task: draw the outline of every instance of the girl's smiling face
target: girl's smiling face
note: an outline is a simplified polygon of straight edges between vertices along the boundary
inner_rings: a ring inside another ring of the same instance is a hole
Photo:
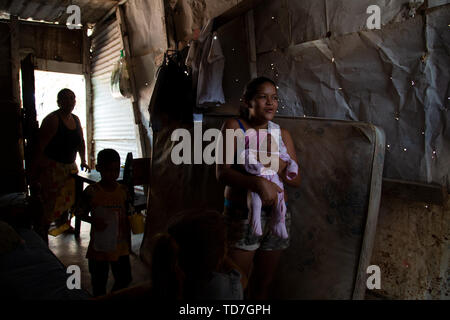
[[[255,94],[252,99],[248,103],[249,113],[250,119],[254,120],[265,121],[270,121],[273,119],[278,108],[278,96],[276,87],[272,83],[268,82],[263,82],[258,88]]]

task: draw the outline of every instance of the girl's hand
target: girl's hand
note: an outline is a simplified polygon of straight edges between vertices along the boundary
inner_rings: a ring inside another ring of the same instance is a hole
[[[260,197],[262,201],[262,205],[265,206],[271,206],[275,204],[278,198],[278,193],[283,192],[281,188],[280,188],[274,183],[263,178],[259,177],[258,178],[257,182],[258,181],[256,186],[257,192]]]

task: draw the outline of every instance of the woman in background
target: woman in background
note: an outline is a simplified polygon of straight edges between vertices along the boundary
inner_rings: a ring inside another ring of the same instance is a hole
[[[75,163],[77,153],[79,153],[81,161],[81,169],[90,170],[86,162],[85,151],[85,143],[79,118],[72,113],[76,103],[76,98],[74,92],[67,88],[61,90],[57,96],[58,109],[45,117],[39,130],[39,145],[32,172],[34,187],[38,187],[43,204],[43,214],[38,232],[48,243],[47,232],[54,236],[71,229],[70,222],[71,215],[69,211],[75,203],[75,179],[73,175],[79,172]],[[51,223],[55,224],[54,228],[49,232]]]

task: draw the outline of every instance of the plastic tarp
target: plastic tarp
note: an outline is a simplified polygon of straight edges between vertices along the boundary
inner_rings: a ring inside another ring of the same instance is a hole
[[[278,83],[281,100],[279,111],[280,115],[318,117],[369,122],[384,129],[386,136],[386,150],[385,177],[403,180],[418,181],[443,185],[450,182],[450,142],[449,119],[450,95],[450,34],[448,30],[450,6],[446,5],[427,10],[423,15],[411,12],[407,1],[295,1],[265,1],[254,10],[258,74],[271,77]],[[381,29],[367,30],[366,22],[370,15],[365,11],[370,5],[378,5],[381,10]],[[228,54],[226,60],[233,56]]]

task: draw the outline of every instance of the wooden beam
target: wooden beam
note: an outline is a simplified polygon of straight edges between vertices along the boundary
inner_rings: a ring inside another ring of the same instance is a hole
[[[433,204],[442,205],[447,202],[448,192],[445,187],[435,184],[428,184],[424,183],[407,181],[383,178],[382,193],[386,195],[394,196],[405,200],[412,201],[423,202]]]
[[[21,61],[22,82],[23,98],[23,110],[24,114],[23,123],[23,136],[26,141],[24,150],[25,160],[25,167],[30,169],[33,165],[34,157],[33,155],[36,154],[38,140],[38,133],[39,127],[38,122],[36,119],[35,94],[34,60],[33,55],[29,53],[26,58]],[[30,179],[29,173],[31,172],[27,172],[27,179]],[[28,184],[29,180],[27,180]]]
[[[11,65],[12,87],[12,97],[14,102],[17,106],[21,106],[20,89],[20,78],[19,80],[20,62],[19,48],[20,46],[19,29],[20,27],[17,16],[11,16],[10,29],[10,44]]]
[[[250,78],[252,79],[257,77],[257,63],[256,46],[255,33],[254,14],[254,10],[249,10],[246,14],[246,20],[245,18],[247,32],[249,51],[249,66]]]
[[[231,8],[215,18],[214,20],[214,24],[213,28],[214,32],[216,30],[225,24],[246,13],[250,10],[251,10],[257,7],[263,0],[243,0],[235,6]]]
[[[77,74],[79,75],[84,74],[83,69],[83,65],[78,63],[65,62],[54,60],[52,60],[37,58],[35,59],[36,63],[36,69],[39,70],[64,73]]]
[[[122,1],[118,1],[118,3],[112,8],[100,19],[99,20],[99,21],[95,23],[99,25],[101,24],[105,21],[112,15],[117,12],[117,8],[122,5],[123,5],[128,1],[126,0],[120,0]]]
[[[11,109],[8,104],[2,105],[3,111],[8,113],[12,112],[15,115],[10,118],[6,118],[17,123],[11,123],[12,128],[16,128],[16,132],[11,132],[7,133],[17,137],[17,149],[7,149],[8,154],[5,158],[8,163],[7,170],[8,171],[7,176],[12,177],[9,188],[23,191],[27,190],[26,185],[26,178],[24,165],[25,151],[23,128],[21,103],[20,80],[19,74],[21,66],[19,49],[20,45],[20,25],[17,16],[11,16],[9,25],[10,29],[10,40],[11,92],[6,93],[12,97]],[[14,140],[8,139],[6,139],[14,144]],[[14,165],[12,168],[10,165],[13,160]],[[31,165],[29,161],[27,165]]]
[[[95,162],[94,145],[94,141],[93,137],[94,131],[93,120],[93,110],[91,74],[91,65],[90,48],[91,42],[87,34],[87,25],[83,29],[83,44],[82,48],[83,58],[83,72],[85,80],[86,96],[86,135],[85,139],[86,143],[86,148],[88,165],[93,168]]]

